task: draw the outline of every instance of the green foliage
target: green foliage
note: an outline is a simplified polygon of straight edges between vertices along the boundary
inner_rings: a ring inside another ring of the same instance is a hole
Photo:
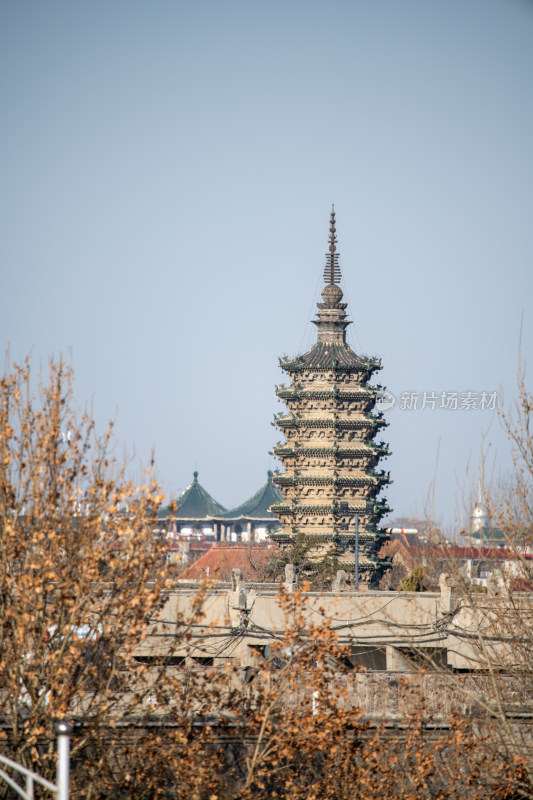
[[[271,561],[268,567],[268,578],[272,580],[283,580],[285,573],[285,566],[290,563],[295,567],[301,583],[305,580],[311,591],[318,591],[331,588],[331,582],[335,576],[338,566],[337,559],[334,554],[329,554],[318,561],[311,558],[312,551],[323,543],[322,537],[310,537],[299,531],[295,536],[290,545],[286,547],[281,555]]]
[[[421,567],[415,567],[408,576],[407,576],[399,583],[399,591],[414,592],[423,592],[428,590],[424,584],[425,570]]]

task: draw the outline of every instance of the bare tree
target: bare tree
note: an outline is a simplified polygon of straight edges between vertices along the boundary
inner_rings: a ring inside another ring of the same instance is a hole
[[[50,778],[55,773],[52,726],[55,719],[68,717],[77,723],[72,755],[74,764],[81,763],[78,755],[90,749],[93,758],[73,773],[73,790],[88,798],[99,796],[108,754],[106,735],[123,721],[150,713],[150,699],[164,679],[164,669],[155,672],[135,660],[135,653],[148,634],[152,622],[163,605],[170,582],[161,551],[154,547],[150,527],[163,496],[148,474],[144,485],[134,485],[111,456],[112,426],[98,439],[91,418],[74,412],[71,371],[63,362],[51,363],[49,376],[33,394],[29,362],[7,370],[0,383],[0,717],[5,746],[17,760]],[[170,656],[175,643],[186,639],[199,607],[195,606],[188,619],[175,618],[167,649]]]

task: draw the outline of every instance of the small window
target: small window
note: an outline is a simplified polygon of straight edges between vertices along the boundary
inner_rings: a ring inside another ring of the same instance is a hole
[[[199,666],[205,667],[209,667],[214,665],[214,661],[213,657],[194,657],[193,656],[192,661]]]
[[[352,645],[350,653],[346,658],[347,663],[354,668],[362,668],[373,671],[385,671],[387,667],[386,662],[386,650],[384,646],[366,645]]]

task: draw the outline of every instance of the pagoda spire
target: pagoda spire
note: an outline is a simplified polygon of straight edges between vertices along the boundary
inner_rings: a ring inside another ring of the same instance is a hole
[[[336,246],[337,242],[334,205],[332,205],[332,210],[330,216],[330,222],[329,251],[326,255],[326,264],[324,270],[324,280],[326,284],[336,284],[340,283],[341,277],[341,271],[338,261],[339,255],[336,251]]]
[[[345,311],[347,304],[342,302],[343,293],[339,285],[341,278],[341,270],[338,262],[339,254],[336,247],[337,243],[335,213],[333,205],[330,217],[329,251],[326,255],[326,264],[324,268],[324,280],[326,284],[322,292],[322,302],[318,304],[318,319],[312,321],[318,328],[318,335],[317,342],[322,343],[331,343],[346,344],[346,327],[350,324]]]

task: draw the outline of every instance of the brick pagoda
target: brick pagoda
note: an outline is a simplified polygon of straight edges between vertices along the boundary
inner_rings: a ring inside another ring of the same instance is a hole
[[[382,368],[380,360],[357,355],[346,342],[346,330],[349,323],[340,283],[341,278],[334,211],[331,212],[329,247],[324,274],[325,285],[318,308],[318,317],[314,322],[318,329],[317,343],[307,352],[293,359],[280,359],[280,366],[290,377],[290,385],[277,387],[276,395],[287,405],[287,412],[276,416],[275,423],[285,436],[285,443],[279,443],[273,451],[282,462],[285,471],[274,478],[285,498],[271,509],[281,522],[282,532],[270,536],[282,546],[290,547],[299,533],[309,539],[308,567],[311,572],[326,560],[334,568],[341,568],[353,573],[355,538],[355,515],[359,514],[359,571],[361,588],[374,586],[388,563],[379,561],[377,553],[386,536],[379,526],[381,517],[389,511],[384,499],[377,499],[381,489],[390,482],[387,472],[376,470],[380,459],[390,454],[384,442],[375,443],[378,432],[387,425],[381,413],[373,413],[380,386],[369,385],[372,374]]]

